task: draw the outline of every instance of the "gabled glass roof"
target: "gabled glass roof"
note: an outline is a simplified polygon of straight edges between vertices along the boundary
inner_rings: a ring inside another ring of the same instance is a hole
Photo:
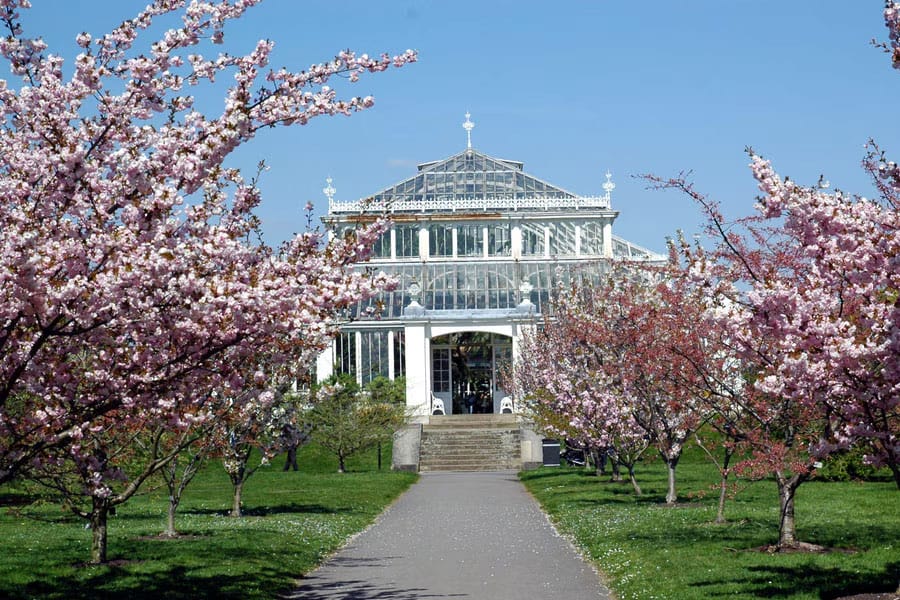
[[[384,209],[397,212],[419,211],[492,210],[510,210],[564,208],[609,208],[609,195],[596,197],[583,197],[548,183],[524,172],[522,162],[495,158],[473,149],[468,149],[446,159],[419,164],[417,174],[358,202],[330,202],[330,212],[354,212],[365,209]]]
[[[395,200],[406,200],[412,197],[437,199],[455,197],[509,195],[522,198],[538,196],[552,198],[576,198],[574,194],[527,174],[523,170],[523,163],[494,158],[470,149],[443,160],[420,164],[416,175],[374,194],[373,199],[377,202],[389,202]]]

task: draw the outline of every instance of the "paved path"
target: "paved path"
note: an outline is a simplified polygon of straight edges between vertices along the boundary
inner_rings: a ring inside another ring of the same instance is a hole
[[[352,600],[437,598],[510,599],[607,600],[609,596],[596,574],[555,531],[513,472],[494,473],[426,473],[375,524],[319,569],[309,574],[288,597],[295,600],[316,600],[335,599]]]

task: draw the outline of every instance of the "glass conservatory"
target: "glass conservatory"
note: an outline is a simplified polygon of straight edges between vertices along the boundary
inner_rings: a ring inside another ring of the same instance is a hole
[[[316,365],[319,380],[337,371],[354,374],[362,385],[377,377],[406,377],[407,403],[423,420],[432,414],[515,412],[515,402],[502,387],[500,372],[517,355],[520,331],[535,324],[550,308],[550,296],[557,284],[576,278],[596,279],[618,259],[658,262],[664,257],[615,236],[611,228],[618,213],[610,207],[614,185],[608,172],[600,196],[580,196],[526,173],[522,162],[491,157],[471,147],[471,136],[467,149],[444,160],[422,163],[413,176],[360,201],[338,202],[330,180],[324,191],[330,203],[326,224],[336,234],[380,213],[389,214],[394,225],[378,242],[373,259],[361,268],[377,268],[393,275],[400,281],[396,289],[372,300],[379,313],[378,319],[366,318],[368,306],[359,306]],[[472,125],[468,115],[464,126],[470,135]]]

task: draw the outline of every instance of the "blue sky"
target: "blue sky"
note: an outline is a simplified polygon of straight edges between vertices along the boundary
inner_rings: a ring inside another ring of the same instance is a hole
[[[802,183],[814,183],[821,174],[845,192],[874,193],[859,165],[865,141],[872,136],[896,158],[900,156],[900,121],[895,117],[900,75],[891,69],[888,57],[870,44],[871,38],[886,39],[881,0],[717,0],[537,2],[523,1],[387,2],[268,0],[226,31],[226,49],[247,52],[260,37],[276,41],[273,65],[300,68],[329,59],[344,47],[372,54],[418,49],[421,58],[415,65],[334,85],[346,95],[375,95],[376,107],[352,117],[321,118],[304,127],[267,131],[232,157],[230,164],[252,170],[261,158],[271,166],[261,182],[265,198],[259,211],[267,241],[276,244],[304,227],[303,204],[313,201],[320,216],[328,209],[322,190],[330,174],[339,199],[350,200],[371,194],[414,173],[416,164],[449,156],[465,148],[464,115],[469,110],[475,123],[472,146],[492,156],[523,161],[527,172],[578,194],[600,195],[607,168],[617,185],[612,206],[621,212],[613,232],[650,249],[663,250],[665,237],[680,228],[690,235],[701,228],[703,217],[690,200],[675,193],[649,190],[635,175],[652,172],[667,177],[689,169],[697,188],[720,201],[729,217],[750,213],[756,192],[743,149],[749,145],[774,162],[779,171]],[[35,7],[22,15],[26,32],[42,34],[56,53],[74,57],[77,32],[104,33],[145,4],[131,0],[32,0]],[[220,99],[213,93],[203,101],[216,108]]]

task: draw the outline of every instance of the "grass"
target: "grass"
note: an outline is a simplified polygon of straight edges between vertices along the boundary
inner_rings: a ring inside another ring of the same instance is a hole
[[[642,464],[637,476],[645,495],[636,499],[629,484],[611,483],[579,468],[545,468],[521,474],[523,482],[548,512],[560,531],[571,538],[608,578],[609,585],[620,599],[758,598],[827,599],[854,594],[894,591],[900,578],[900,494],[892,482],[808,482],[800,487],[795,505],[799,539],[842,550],[821,554],[772,554],[752,550],[777,541],[778,505],[775,484],[770,481],[748,483],[726,506],[727,525],[715,525],[717,492],[711,489],[718,474],[698,453],[689,452],[678,467],[680,505],[669,508],[664,503],[666,484],[664,465],[658,461]]]
[[[349,474],[337,474],[337,460],[311,444],[299,451],[300,472],[282,472],[283,457],[254,474],[246,484],[244,494],[245,517],[236,519],[225,516],[230,508],[232,488],[220,464],[211,463],[188,488],[176,523],[183,537],[172,540],[156,538],[165,525],[166,495],[161,489],[149,492],[120,507],[109,527],[109,565],[87,566],[91,535],[82,522],[51,503],[35,501],[24,488],[0,490],[0,539],[5,540],[0,564],[0,598],[94,599],[209,598],[270,599],[290,589],[293,580],[315,567],[354,534],[365,528],[385,507],[415,480],[415,474],[390,472],[389,448],[385,452],[383,471],[377,471],[375,451],[348,462]]]

